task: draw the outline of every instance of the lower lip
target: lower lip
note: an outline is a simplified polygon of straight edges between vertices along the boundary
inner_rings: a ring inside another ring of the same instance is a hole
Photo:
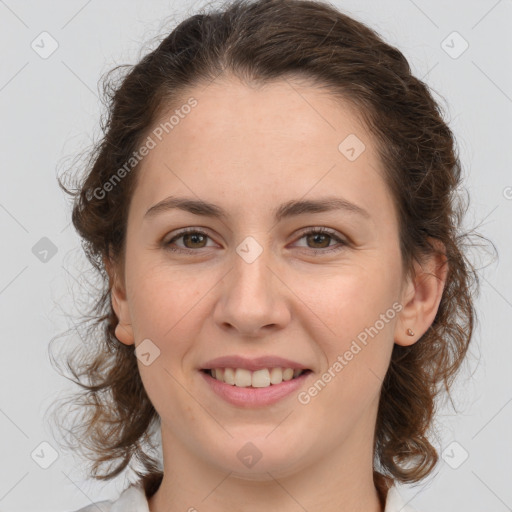
[[[216,379],[206,372],[200,371],[203,377],[212,390],[219,396],[228,402],[235,406],[248,408],[261,407],[273,404],[299,390],[312,371],[305,372],[298,377],[281,383],[263,388],[243,387],[227,384]]]

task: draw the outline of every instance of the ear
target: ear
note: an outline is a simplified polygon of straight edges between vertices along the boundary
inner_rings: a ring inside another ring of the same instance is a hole
[[[122,279],[119,275],[119,271],[118,266],[114,263],[112,258],[104,258],[103,260],[108,274],[111,286],[111,301],[113,309],[118,319],[118,323],[115,329],[115,335],[118,340],[126,345],[130,345],[134,344],[134,338],[127,298],[125,286]]]
[[[429,238],[431,242],[439,252],[425,257],[420,264],[415,261],[415,276],[409,279],[403,291],[401,303],[403,307],[395,327],[394,338],[397,345],[408,346],[416,343],[432,324],[437,313],[442,296],[448,271],[448,265],[444,245],[438,239]],[[408,328],[415,332],[412,336],[407,334]]]

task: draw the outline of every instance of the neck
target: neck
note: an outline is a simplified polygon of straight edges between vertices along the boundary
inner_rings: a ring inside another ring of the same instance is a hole
[[[203,459],[199,460],[179,443],[169,442],[170,438],[162,429],[162,446],[164,454],[164,476],[158,489],[148,500],[150,512],[174,512],[186,510],[207,510],[211,512],[220,512],[230,508],[252,512],[260,512],[263,507],[284,512],[294,512],[300,508],[309,512],[384,512],[387,486],[372,469],[373,454],[370,450],[362,456],[360,439],[347,440],[335,451],[298,471],[254,473],[250,480],[215,466],[206,464]]]

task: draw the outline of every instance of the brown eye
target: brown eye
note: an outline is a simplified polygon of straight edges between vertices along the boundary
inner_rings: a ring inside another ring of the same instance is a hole
[[[182,236],[179,238],[183,238],[184,243],[187,248],[199,248],[203,247],[202,243],[206,241],[206,236],[200,233],[188,233]],[[188,242],[193,245],[191,247],[188,246]],[[197,247],[199,243],[200,247]]]
[[[306,237],[309,243],[318,244],[321,246],[319,247],[313,247],[316,248],[325,248],[329,246],[330,245],[330,241],[333,237],[329,235],[322,233],[313,233],[315,234],[310,234],[306,235]]]
[[[349,243],[325,228],[316,228],[308,231],[303,232],[299,240],[306,239],[307,248],[311,249],[310,253],[322,255],[326,253],[335,252],[343,249]],[[331,245],[332,240],[337,242],[339,244]]]
[[[307,247],[314,254],[322,254],[339,251],[349,244],[347,242],[332,232],[324,228],[317,228],[304,232],[298,240],[306,239]],[[207,240],[210,238],[208,234],[198,229],[189,229],[180,232],[168,241],[164,243],[166,249],[176,252],[194,253],[201,249],[207,248]],[[176,240],[183,239],[183,246],[175,244]],[[333,246],[332,241],[339,242]]]
[[[180,232],[168,241],[164,243],[166,249],[178,252],[182,251],[185,252],[193,252],[208,247],[205,242],[210,238],[207,233],[196,229],[189,229]],[[174,246],[175,242],[180,239],[183,239],[184,246]]]

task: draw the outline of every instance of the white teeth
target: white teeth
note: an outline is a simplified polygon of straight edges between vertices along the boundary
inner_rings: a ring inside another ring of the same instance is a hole
[[[288,381],[301,375],[304,370],[300,369],[274,367],[269,369],[262,369],[252,372],[246,369],[240,368],[235,369],[231,368],[217,368],[210,371],[213,378],[231,385],[235,385],[238,387],[247,387],[262,388],[282,383],[284,381]]]
[[[249,370],[238,368],[235,372],[235,385],[238,387],[247,387],[251,386],[251,373]]]
[[[282,382],[282,369],[280,368],[272,368],[270,371],[270,380],[271,384],[278,384]]]
[[[225,368],[224,371],[223,378],[224,382],[231,385],[235,385],[235,372],[233,369],[229,368]],[[217,380],[222,380],[222,378],[221,378]]]
[[[270,386],[271,381],[270,380],[270,375],[268,369],[261,369],[263,370],[254,371],[252,374],[252,387],[257,387],[261,388]]]
[[[291,368],[287,368],[283,370],[283,380],[286,381],[290,380],[292,379],[294,374],[294,370]]]

